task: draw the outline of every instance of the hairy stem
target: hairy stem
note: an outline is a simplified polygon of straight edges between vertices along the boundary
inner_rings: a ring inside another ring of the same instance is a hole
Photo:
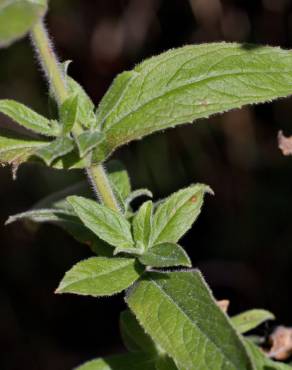
[[[33,28],[31,32],[31,37],[36,50],[38,54],[39,59],[44,70],[47,78],[56,98],[58,104],[60,105],[65,101],[68,96],[66,85],[65,78],[59,64],[59,62],[53,50],[52,44],[45,26],[43,20],[40,20]],[[114,210],[119,211],[119,207],[105,170],[101,164],[96,166],[91,166],[86,169],[89,178],[104,204]]]
[[[55,95],[57,101],[60,106],[66,99],[68,95],[65,81],[64,76],[59,65],[57,58],[53,50],[52,45],[43,21],[39,21],[33,28],[31,33],[31,37],[34,45],[39,57],[40,61],[50,85]]]
[[[105,170],[102,165],[98,165],[100,166],[94,166],[88,169],[87,170],[87,174],[94,188],[102,202],[108,206],[110,208],[114,210],[119,210],[119,207],[112,189],[108,178]]]

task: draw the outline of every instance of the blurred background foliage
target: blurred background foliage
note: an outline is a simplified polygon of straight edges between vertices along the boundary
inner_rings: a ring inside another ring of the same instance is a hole
[[[292,236],[292,158],[282,156],[277,146],[277,131],[282,128],[287,135],[292,133],[292,100],[286,99],[270,104],[245,108],[152,136],[140,142],[134,142],[115,153],[114,157],[122,160],[129,170],[134,187],[150,187],[157,199],[193,182],[205,182],[215,190],[215,197],[208,197],[201,216],[191,231],[182,242],[193,259],[193,265],[201,269],[218,299],[227,298],[231,300],[231,313],[254,307],[263,307],[274,312],[281,323],[292,326],[291,306]],[[36,166],[27,165],[20,169],[17,182],[13,182],[9,168],[0,168],[0,370],[68,370],[86,359],[123,350],[118,331],[118,315],[125,305],[121,296],[101,300],[75,296],[55,296],[53,292],[65,271],[81,259],[91,255],[90,251],[53,226],[46,225],[39,228],[19,223],[4,228],[3,224],[9,215],[28,209],[42,197],[77,181],[85,175],[81,172],[59,172]],[[51,0],[51,10],[48,17],[48,24],[59,55],[63,60],[73,60],[70,70],[72,76],[82,83],[94,101],[98,103],[116,74],[130,68],[143,59],[171,48],[187,44],[223,40],[278,45],[287,48],[292,48],[292,0],[286,0],[60,0]],[[7,49],[0,50],[0,98],[13,98],[28,104],[40,112],[47,114],[48,93],[27,38],[26,39]],[[272,325],[261,327],[261,334],[268,334]],[[12,125],[2,115],[0,126]]]

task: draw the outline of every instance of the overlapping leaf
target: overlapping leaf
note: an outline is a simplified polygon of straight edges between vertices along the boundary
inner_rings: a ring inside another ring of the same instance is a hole
[[[139,261],[143,264],[147,266],[158,267],[156,268],[162,267],[183,266],[190,267],[192,266],[191,261],[187,254],[182,247],[177,244],[171,243],[161,243],[163,244],[158,244],[152,247],[147,250],[139,257]]]
[[[85,225],[87,227],[101,239],[113,246],[119,249],[131,250],[134,248],[134,244],[131,233],[131,228],[130,224],[123,215],[91,200],[81,197],[73,196],[68,198],[68,200],[75,212]]]
[[[223,312],[217,305],[200,273],[195,271],[188,272],[159,273],[155,272],[149,273],[130,290],[126,300],[129,306],[147,333],[151,336],[155,343],[173,359],[180,370],[198,369],[203,370],[250,370],[254,368],[242,341]]]

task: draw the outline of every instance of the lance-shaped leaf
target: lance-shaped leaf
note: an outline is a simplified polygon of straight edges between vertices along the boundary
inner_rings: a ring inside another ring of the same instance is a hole
[[[36,22],[39,18],[43,16],[47,8],[47,0],[0,0],[0,47],[6,46],[25,35]]]
[[[66,99],[60,108],[60,119],[62,126],[64,135],[70,133],[73,128],[73,127],[77,120],[79,100],[78,102],[78,95],[73,95]]]
[[[134,314],[147,333],[151,336],[155,343],[173,359],[180,370],[198,369],[203,370],[250,370],[254,368],[248,356],[243,343],[227,317],[217,305],[199,271],[185,272],[162,273],[154,272],[145,274],[143,279],[136,283],[129,293],[126,299],[127,303]]]
[[[255,328],[263,323],[268,320],[274,320],[275,316],[270,312],[265,310],[257,309],[253,309],[239,314],[231,318],[232,323],[236,329],[239,333],[243,334]]]
[[[168,242],[176,243],[190,228],[200,214],[204,196],[206,192],[212,192],[208,186],[201,184],[197,184],[181,190],[173,194],[164,201],[158,206],[154,216],[151,240],[152,245]]]
[[[136,259],[130,258],[117,258],[93,257],[78,263],[70,270],[66,273],[55,293],[72,293],[81,295],[100,296],[108,296],[119,293],[134,283],[140,276],[143,272],[143,267],[137,263]]]
[[[187,254],[182,247],[177,244],[171,243],[162,243],[150,248],[143,253],[143,255],[139,256],[139,261],[143,264],[147,266],[158,267],[163,267],[182,266],[191,267],[192,265],[191,261]]]
[[[131,228],[130,224],[123,215],[104,206],[92,200],[81,197],[72,196],[72,197],[67,198],[69,203],[71,204],[75,212],[85,225],[87,227],[101,239],[113,246],[118,248],[129,249],[134,249],[134,244],[131,233]]]
[[[279,362],[277,362],[273,361],[266,356],[263,351],[250,341],[249,340],[245,340],[246,347],[251,358],[254,363],[256,370],[291,370],[292,368],[292,367],[286,364]]]
[[[146,354],[126,354],[120,355],[113,356],[103,359],[98,359],[90,361],[75,369],[76,370],[156,370],[154,364],[154,360]]]
[[[60,134],[60,129],[58,125],[55,121],[51,121],[22,104],[13,100],[0,100],[0,112],[6,115],[14,121],[27,129],[43,135],[54,137]]]
[[[267,102],[277,98],[287,96],[292,93],[292,53],[278,48],[235,44],[237,43],[211,43],[200,45],[191,45],[169,51],[145,61],[123,77],[117,78],[111,88],[113,92],[108,92],[100,104],[105,107],[100,109],[98,119],[101,123],[106,137],[96,156],[96,162],[101,161],[118,147],[130,141],[135,140],[159,130],[190,122],[200,118],[206,118],[213,114],[223,112],[249,104]],[[120,92],[120,98],[111,98],[111,94],[115,97]]]
[[[71,138],[67,137],[60,137],[53,141],[49,144],[47,146],[43,147],[36,152],[36,154],[39,158],[43,159],[45,163],[49,166],[58,158],[63,156],[71,152],[74,148],[74,142]]]
[[[10,224],[17,221],[26,219],[37,223],[50,222],[57,222],[63,220],[62,216],[72,216],[72,214],[71,213],[66,211],[67,210],[55,209],[39,209],[37,210],[31,210],[14,215],[9,217],[7,221],[6,220],[6,225]]]
[[[106,119],[115,108],[119,105],[120,101],[128,86],[133,77],[138,74],[130,70],[130,72],[126,71],[117,76],[104,96],[101,101],[96,112],[96,118],[97,116],[96,125],[101,128],[104,124]]]
[[[144,329],[140,326],[137,320],[130,310],[126,310],[121,313],[120,318],[120,329],[123,341],[128,350],[132,352],[145,352],[153,355],[154,356],[158,356],[158,351],[154,343],[149,335],[145,333]]]
[[[133,233],[137,248],[142,250],[146,250],[148,248],[150,240],[152,228],[152,218],[153,205],[152,201],[144,202],[135,215],[132,222],[133,226]]]
[[[120,161],[116,160],[111,160],[113,161],[108,162],[107,167],[109,173],[108,174],[111,183],[115,191],[121,199],[123,203],[124,203],[126,199],[129,195],[131,192],[131,184],[130,180],[129,175],[124,165]]]
[[[65,72],[67,87],[70,94],[78,97],[78,110],[77,119],[78,123],[84,127],[89,128],[94,127],[96,122],[94,111],[95,107],[93,103],[87,94],[84,90],[79,83],[77,83],[74,79],[67,75],[67,71],[69,62],[63,63]]]
[[[84,131],[84,132],[75,138],[78,148],[81,157],[84,157],[90,151],[96,147],[102,139],[103,135],[100,131]]]
[[[34,139],[30,138],[24,138],[13,133],[5,132],[0,137],[0,163],[5,164],[14,164],[12,163],[20,164],[26,161],[39,149],[49,144],[48,142]]]
[[[93,245],[99,241],[95,235],[87,228],[84,225],[76,215],[72,214],[68,211],[63,209],[53,209],[35,209],[31,210],[11,216],[10,216],[6,222],[6,225],[10,224],[17,221],[30,221],[36,223],[50,223],[59,226],[71,235],[75,239],[81,243],[89,244],[92,250],[96,253],[98,246]],[[107,247],[111,250],[111,248]]]

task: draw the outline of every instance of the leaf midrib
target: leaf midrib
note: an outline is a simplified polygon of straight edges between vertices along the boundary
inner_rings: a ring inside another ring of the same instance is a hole
[[[111,223],[106,223],[106,222],[99,219],[99,222],[107,227],[110,231],[112,233],[115,235],[118,235],[119,239],[122,240],[123,240],[132,246],[134,245],[132,238],[131,240],[126,237],[125,238],[125,233],[121,233],[117,234],[116,229],[115,227],[111,227]],[[79,204],[78,205],[79,207],[83,209],[83,213],[85,214],[87,221],[89,217],[90,219],[90,223],[94,224],[95,215],[94,214],[89,207]],[[81,218],[81,220],[86,227],[90,229],[96,234],[92,227],[87,226],[83,220]],[[131,236],[130,229],[129,231],[129,227],[127,224],[127,229],[130,236]],[[86,214],[87,211],[90,215],[88,217]],[[120,225],[120,220],[119,223]]]
[[[114,268],[110,269],[105,272],[86,278],[75,281],[67,285],[60,289],[63,290],[65,287],[65,289],[71,286],[83,282],[81,283],[88,281],[88,280],[92,280],[112,273],[113,272],[117,272],[124,269],[129,266],[130,266],[134,259],[130,260],[132,261],[128,261],[118,268]]]
[[[17,108],[17,113],[16,115],[20,117],[23,122],[27,122],[25,128],[29,130],[37,132],[44,135],[46,134],[50,136],[55,136],[54,132],[54,128],[50,125],[50,121],[43,116],[34,111],[29,109],[29,113],[30,115],[34,115],[35,120],[27,117],[27,116],[18,110],[21,109],[21,110],[26,109],[22,105],[16,104]],[[1,108],[9,112],[9,113],[11,117],[10,118],[16,123],[21,126],[22,124],[16,121],[14,117],[14,115],[13,108],[9,107],[9,100],[5,100],[1,102],[0,103],[0,110]],[[27,127],[27,125],[29,125],[32,127]],[[8,114],[4,113],[2,113],[6,115]],[[42,129],[43,132],[41,132]],[[44,133],[45,130],[46,133]]]
[[[291,73],[292,70],[283,71],[265,71],[261,70],[259,71],[239,72],[239,71],[220,74],[208,77],[203,77],[194,81],[188,82],[174,88],[166,90],[161,94],[147,100],[141,104],[137,106],[134,110],[130,111],[117,119],[117,120],[111,123],[110,126],[106,126],[104,131],[105,133],[113,129],[130,116],[136,113],[140,110],[142,110],[148,105],[158,100],[163,98],[168,95],[175,93],[181,89],[184,89],[197,84],[214,80],[227,76],[234,76],[258,75],[265,74],[270,73],[268,74]],[[292,92],[292,83],[291,85],[291,94]],[[109,118],[111,117],[106,117]],[[106,120],[105,123],[106,125]]]
[[[177,208],[171,217],[164,225],[157,237],[152,241],[152,245],[154,246],[156,244],[161,244],[165,242],[174,243],[178,242],[176,241],[178,240],[172,241],[174,240],[170,240],[162,242],[157,242],[167,227],[168,224],[171,223],[174,218],[177,214],[185,205],[188,201],[190,197],[191,198],[192,194],[188,199],[188,200],[184,201],[179,208]],[[154,221],[154,231],[155,229],[155,219]],[[163,208],[163,203],[162,206]]]
[[[157,289],[161,291],[164,295],[185,317],[201,334],[210,341],[219,352],[219,355],[221,352],[221,357],[225,358],[226,361],[233,366],[234,366],[234,370],[237,370],[236,366],[238,365],[236,364],[235,364],[228,358],[226,354],[203,330],[193,321],[191,319],[183,309],[183,308],[178,305],[173,299],[170,295],[168,295],[166,291],[162,289],[162,287],[158,285],[154,279],[150,277],[151,282],[152,280],[153,285],[157,287]],[[250,370],[254,369],[251,366]]]

